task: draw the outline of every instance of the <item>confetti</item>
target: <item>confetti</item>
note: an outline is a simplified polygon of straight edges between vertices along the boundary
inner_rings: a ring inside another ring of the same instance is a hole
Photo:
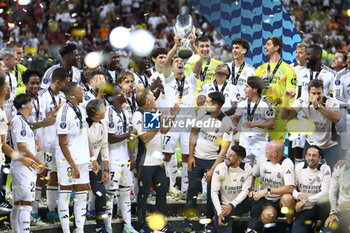
[[[312,220],[305,220],[304,223],[306,225],[311,225],[312,224]]]
[[[147,219],[147,224],[151,230],[158,231],[162,229],[166,224],[167,223],[166,220],[165,216],[159,213],[152,213]]]
[[[211,223],[211,219],[209,218],[203,218],[205,219],[200,219],[199,222],[201,224],[206,225]]]

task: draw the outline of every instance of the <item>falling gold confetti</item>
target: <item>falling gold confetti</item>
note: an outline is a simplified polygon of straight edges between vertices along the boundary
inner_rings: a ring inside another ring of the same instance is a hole
[[[209,218],[202,218],[204,219],[200,219],[199,222],[199,223],[204,225],[209,224],[211,223],[211,219]]]
[[[166,224],[167,223],[166,220],[165,216],[159,213],[152,213],[147,219],[147,224],[151,230],[158,231],[162,229]]]

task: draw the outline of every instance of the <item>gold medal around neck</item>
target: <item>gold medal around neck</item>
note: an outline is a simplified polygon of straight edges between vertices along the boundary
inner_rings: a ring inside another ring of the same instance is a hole
[[[181,103],[179,104],[183,103],[183,102],[182,98],[178,98],[178,103]]]
[[[162,94],[162,99],[165,99],[166,97],[165,93]]]

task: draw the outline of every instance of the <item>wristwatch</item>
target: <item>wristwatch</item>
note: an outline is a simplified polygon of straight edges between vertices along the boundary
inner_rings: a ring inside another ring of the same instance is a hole
[[[267,194],[270,195],[271,195],[271,188],[267,188]]]
[[[321,105],[319,104],[318,103],[315,109],[318,110],[321,108]]]

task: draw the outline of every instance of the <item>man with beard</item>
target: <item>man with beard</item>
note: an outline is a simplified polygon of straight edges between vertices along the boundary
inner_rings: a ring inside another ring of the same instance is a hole
[[[308,87],[310,82],[314,79],[319,79],[323,80],[324,86],[324,91],[323,95],[328,97],[331,93],[329,91],[334,81],[334,75],[332,70],[328,67],[322,64],[322,48],[315,44],[308,46],[306,53],[306,66],[298,71],[297,76],[297,83],[296,98],[303,97],[308,95]]]
[[[266,97],[267,102],[268,102],[274,106],[276,114],[275,128],[269,131],[270,141],[277,140],[284,142],[285,140],[285,129],[286,121],[282,120],[278,117],[279,109],[284,98],[284,92],[290,89],[295,91],[296,77],[295,72],[293,68],[282,60],[281,56],[282,52],[283,43],[281,38],[277,37],[270,37],[264,46],[265,52],[265,56],[269,58],[269,62],[262,65],[257,68],[254,75],[263,78],[265,85],[262,95]]]
[[[151,74],[148,69],[150,68],[150,61],[148,57],[141,57],[134,55],[132,58],[132,59],[134,63],[132,68],[132,72],[135,78],[135,85],[140,85],[144,87],[145,88],[149,88],[151,83],[149,77],[150,79]]]
[[[52,81],[52,74],[54,70],[60,67],[60,68],[64,68],[67,72],[69,72],[70,77],[70,81],[80,83],[81,79],[81,72],[77,67],[79,63],[80,59],[79,51],[78,50],[76,44],[72,43],[66,43],[59,51],[59,52],[62,58],[62,62],[51,67],[46,71],[43,77],[41,85],[42,88],[47,89],[50,85]]]
[[[323,198],[327,197],[330,185],[331,175],[331,170],[329,166],[325,164],[320,164],[323,155],[321,150],[318,146],[312,145],[308,148],[305,157],[305,161],[296,165],[295,170],[296,185],[292,195],[296,201],[295,209],[296,213],[292,228],[292,233],[310,232],[312,227],[316,220],[324,218],[323,221],[327,215],[327,211],[322,211],[321,205],[317,203]],[[326,212],[325,216],[320,215],[322,212]]]
[[[49,173],[49,180],[47,186],[46,192],[47,196],[47,204],[49,212],[46,214],[46,218],[49,222],[53,223],[59,221],[59,217],[57,212],[55,211],[56,207],[56,203],[58,192],[57,163],[56,165],[55,153],[58,153],[56,149],[58,142],[55,125],[51,125],[43,128],[42,131],[42,135],[45,135],[41,139],[42,147],[42,151],[44,155],[45,161],[44,159],[45,167]],[[70,78],[69,73],[63,68],[58,68],[53,71],[52,76],[52,82],[49,88],[40,90],[39,95],[40,99],[44,104],[44,109],[46,116],[51,116],[56,117],[57,112],[60,108],[65,103],[65,99],[64,95],[62,91],[64,86],[69,82]]]
[[[105,60],[105,62],[104,67],[100,70],[105,73],[106,81],[110,84],[116,84],[117,82],[118,77],[124,70],[120,65],[120,55],[118,51],[112,47],[111,46],[107,46],[103,51],[103,56]]]
[[[333,168],[334,164],[340,159],[340,148],[338,144],[331,136],[336,132],[332,132],[332,123],[337,123],[340,119],[339,105],[336,99],[331,97],[324,97],[323,92],[324,88],[322,79],[315,79],[310,82],[308,89],[308,96],[301,97],[295,100],[291,107],[288,100],[294,98],[295,94],[293,91],[287,90],[285,93],[286,98],[280,110],[280,119],[288,119],[296,116],[298,112],[302,111],[305,115],[307,119],[311,119],[315,124],[315,131],[311,134],[307,135],[306,143],[305,145],[303,154],[305,155],[307,150],[310,145],[317,145],[322,149],[328,165]]]
[[[175,57],[171,62],[171,68],[172,72],[169,76],[165,76],[164,85],[166,95],[166,103],[163,107],[169,108],[177,103],[180,105],[180,112],[175,121],[185,121],[192,116],[195,117],[194,102],[194,95],[196,90],[197,78],[199,76],[201,65],[201,60],[196,63],[191,73],[187,75],[184,74],[184,63],[181,57]],[[186,200],[186,194],[188,185],[187,164],[189,152],[190,128],[173,127],[162,139],[163,144],[164,164],[169,176],[170,183],[169,188],[169,192],[175,196],[175,197],[179,195],[179,191],[175,186],[177,167],[177,162],[173,162],[172,158],[176,148],[177,143],[179,143],[181,151],[183,168],[182,171],[181,188],[182,198]],[[174,56],[173,50],[167,55]]]
[[[247,213],[251,208],[254,199],[248,198],[249,189],[252,182],[252,167],[248,164],[241,162],[245,159],[246,152],[243,146],[232,146],[230,151],[226,158],[226,162],[219,164],[215,169],[213,175],[211,191],[211,195],[217,216],[217,228],[219,233],[231,233],[232,231],[233,220],[232,215],[241,215]]]
[[[334,56],[332,63],[332,67],[336,73],[335,72],[335,76],[334,83],[332,83],[333,91],[335,97],[340,105],[341,119],[337,124],[337,126],[340,132],[340,138],[342,153],[345,157],[346,152],[349,148],[350,144],[350,115],[349,108],[348,104],[350,100],[350,74],[348,68],[347,70],[347,65],[346,61],[348,58],[346,52],[342,51],[337,51]]]
[[[225,96],[220,92],[213,92],[208,94],[205,104],[205,108],[199,110],[196,120],[196,125],[191,129],[188,166],[188,172],[189,185],[186,206],[188,208],[196,208],[198,194],[201,189],[201,179],[206,171],[207,191],[207,200],[206,217],[212,219],[214,216],[214,210],[211,198],[211,181],[213,173],[217,165],[221,163],[225,157],[228,149],[232,140],[232,124],[230,118],[223,113],[221,109],[225,102]],[[186,222],[185,232],[189,232],[193,231],[193,224],[190,222]],[[210,226],[206,226],[206,230],[212,230]],[[203,123],[203,127],[199,126]],[[205,124],[209,122],[212,124]]]

